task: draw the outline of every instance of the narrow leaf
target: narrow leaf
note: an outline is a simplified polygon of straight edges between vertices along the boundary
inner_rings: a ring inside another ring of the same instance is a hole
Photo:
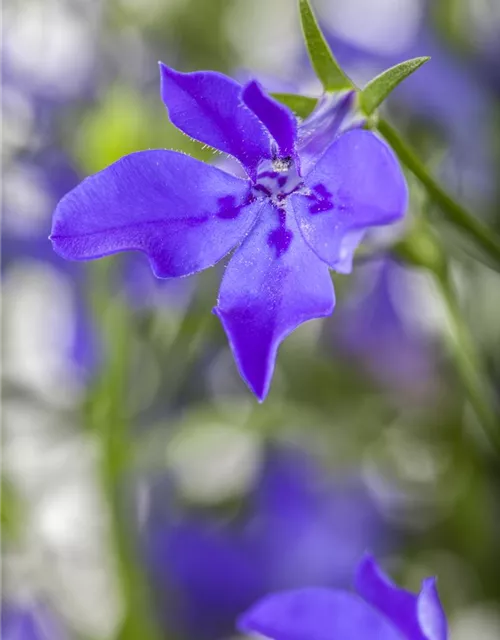
[[[299,0],[300,15],[303,33],[311,62],[314,70],[322,84],[325,91],[334,91],[354,87],[353,83],[344,73],[336,60],[327,43],[321,31],[315,16],[312,10],[309,0]]]
[[[284,93],[274,93],[271,94],[274,99],[288,107],[295,115],[303,119],[305,119],[313,110],[318,100],[315,98],[294,94]]]
[[[361,107],[366,115],[371,115],[375,110],[398,85],[430,59],[429,57],[418,57],[398,64],[386,70],[371,80],[360,93],[360,101]]]

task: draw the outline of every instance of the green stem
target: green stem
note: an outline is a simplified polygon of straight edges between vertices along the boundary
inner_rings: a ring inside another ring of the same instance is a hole
[[[209,311],[217,295],[218,274],[216,269],[211,269],[197,275],[196,288],[188,305],[179,321],[178,327],[163,356],[165,362],[171,365],[165,369],[165,383],[166,391],[162,398],[166,404],[172,403],[185,383],[201,347],[209,334],[213,332],[214,318]],[[149,335],[153,342],[158,340],[161,335],[161,315],[158,327],[160,335]],[[165,349],[164,344],[158,344],[158,348]]]
[[[110,512],[110,525],[113,550],[116,555],[118,574],[124,602],[125,612],[120,629],[115,636],[116,640],[158,640],[159,634],[154,624],[148,601],[148,588],[143,569],[137,555],[136,540],[133,532],[134,522],[127,504],[127,472],[130,468],[133,448],[127,416],[128,380],[131,330],[129,312],[125,304],[118,300],[109,300],[106,283],[110,280],[109,275],[96,268],[95,275],[101,277],[93,279],[94,308],[103,327],[102,339],[107,351],[107,359],[96,385],[90,393],[88,407],[90,424],[101,445],[101,477]]]
[[[479,357],[467,324],[461,311],[453,284],[447,267],[433,274],[444,303],[449,327],[448,337],[450,352],[454,360],[456,369],[469,400],[483,429],[496,453],[500,456],[500,415],[496,412],[493,395],[486,377],[483,373]]]
[[[410,146],[404,141],[396,130],[382,118],[378,123],[377,128],[394,150],[403,164],[414,174],[426,189],[428,193],[440,208],[447,220],[473,238],[496,263],[500,268],[500,238],[462,206],[455,201],[453,197],[442,188],[429,173],[427,167],[418,157]]]

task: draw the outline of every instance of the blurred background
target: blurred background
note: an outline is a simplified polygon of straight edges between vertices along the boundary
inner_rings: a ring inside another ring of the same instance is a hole
[[[171,126],[159,95],[158,59],[180,70],[215,69],[243,80],[254,74],[270,90],[319,94],[319,87],[307,61],[294,0],[5,0],[3,8],[2,83],[3,136],[2,271],[3,303],[2,554],[2,636],[5,640],[124,639],[214,640],[235,636],[235,617],[268,591],[305,585],[350,586],[354,568],[364,550],[371,550],[400,584],[416,591],[423,576],[436,574],[455,640],[500,638],[500,465],[470,408],[447,352],[447,316],[432,281],[424,272],[398,264],[385,249],[402,230],[385,231],[376,238],[376,257],[358,263],[350,276],[334,276],[338,305],[332,317],[305,324],[282,344],[270,396],[259,406],[239,377],[218,319],[211,314],[224,265],[195,277],[174,281],[155,280],[144,256],[135,253],[86,264],[67,263],[53,253],[47,238],[56,201],[85,177],[134,150],[165,147],[184,151],[208,162],[221,162]],[[336,57],[360,85],[385,68],[410,57],[430,55],[432,60],[396,90],[384,107],[386,117],[402,132],[450,191],[488,224],[500,231],[499,189],[500,147],[500,3],[496,0],[317,0],[313,3]],[[500,391],[500,278],[447,227],[438,227],[449,252],[463,312],[493,387]],[[410,217],[430,203],[410,176]]]

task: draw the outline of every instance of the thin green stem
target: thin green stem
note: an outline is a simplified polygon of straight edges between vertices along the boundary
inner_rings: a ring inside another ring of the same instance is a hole
[[[377,128],[394,150],[403,164],[414,174],[426,189],[431,198],[440,208],[447,220],[473,238],[494,261],[500,268],[500,238],[454,199],[451,195],[440,186],[430,174],[426,166],[418,157],[411,147],[404,141],[396,130],[382,118],[378,123]]]
[[[449,269],[445,268],[433,274],[444,303],[448,324],[448,338],[450,353],[455,363],[456,370],[460,378],[465,391],[478,419],[494,450],[500,457],[500,417],[495,407],[493,394],[486,377],[483,372],[479,356],[457,298],[456,292],[449,274]]]
[[[214,317],[209,311],[216,297],[218,272],[214,269],[198,274],[195,290],[178,324],[175,334],[170,340],[163,357],[164,361],[170,365],[165,367],[165,377],[164,384],[166,389],[162,397],[166,404],[174,403],[177,396],[185,384],[203,344],[214,328]],[[150,334],[151,341],[161,349],[165,350],[165,345],[162,339],[162,315],[159,314]]]
[[[126,484],[133,448],[127,416],[128,382],[131,331],[129,312],[125,304],[118,300],[110,300],[106,285],[109,281],[109,274],[96,268],[93,291],[95,309],[103,329],[103,343],[106,347],[106,361],[98,381],[89,394],[88,415],[91,427],[101,446],[101,477],[110,512],[111,539],[116,557],[118,575],[124,601],[125,611],[121,626],[115,637],[116,640],[158,640],[160,636],[153,621],[148,600],[148,588],[143,569],[137,555],[137,547],[133,527],[134,523],[127,500]]]

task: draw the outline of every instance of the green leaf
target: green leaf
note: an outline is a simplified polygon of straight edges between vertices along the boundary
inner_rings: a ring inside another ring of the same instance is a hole
[[[366,115],[371,115],[375,110],[394,89],[398,85],[430,59],[429,57],[420,57],[405,61],[386,70],[371,80],[360,93],[360,103],[363,110]]]
[[[327,43],[321,31],[315,16],[312,10],[309,0],[299,0],[299,5],[302,29],[305,41],[313,68],[315,72],[322,84],[325,91],[335,91],[354,87],[353,83],[344,73],[336,60]]]
[[[274,99],[288,107],[294,114],[303,119],[310,115],[317,103],[317,98],[308,97],[295,94],[283,93],[274,93],[271,94]]]

